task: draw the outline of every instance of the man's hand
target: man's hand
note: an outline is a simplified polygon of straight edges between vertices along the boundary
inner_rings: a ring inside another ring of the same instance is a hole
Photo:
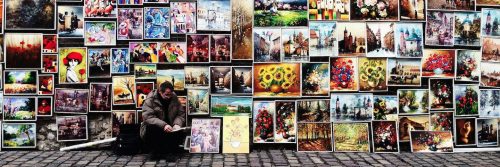
[[[179,125],[174,125],[173,128],[173,130],[177,130],[181,128]]]
[[[164,132],[167,132],[168,133],[172,131],[174,129],[169,125],[168,124],[164,126]]]

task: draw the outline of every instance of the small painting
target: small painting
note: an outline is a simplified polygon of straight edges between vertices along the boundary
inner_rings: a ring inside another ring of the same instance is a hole
[[[476,121],[477,139],[477,143],[478,147],[497,147],[498,145],[498,119],[492,118],[477,118]]]
[[[57,141],[59,142],[74,141],[84,141],[88,140],[88,122],[87,115],[79,115],[77,116],[57,116],[56,118],[57,130]]]
[[[366,26],[364,22],[340,22],[342,23],[338,23],[338,27],[337,32],[339,42],[338,43],[339,52],[339,56],[365,56],[366,54]],[[346,29],[349,28],[349,30]],[[343,33],[340,32],[342,31]]]
[[[58,55],[54,54],[43,54],[42,57],[42,68],[41,73],[58,73]]]
[[[329,96],[330,94],[330,83],[328,79],[329,75],[329,64],[327,63],[303,63],[302,66],[302,86],[301,88],[302,92],[302,96]]]
[[[60,88],[56,88],[55,91],[55,107],[54,109],[55,113],[81,114],[86,114],[88,113],[89,103],[89,90],[87,89],[80,89]]]
[[[277,28],[254,28],[253,31],[253,39],[254,37],[253,44],[254,62],[281,62],[281,56],[280,58],[281,50],[281,29]]]
[[[309,47],[311,57],[322,56],[333,57],[338,56],[337,23],[333,21],[327,21],[329,22],[321,21],[311,21],[309,27],[310,38]],[[311,8],[309,11],[311,12]]]
[[[209,35],[200,35],[196,34],[198,35],[187,35],[187,62],[194,63],[208,63],[209,61],[209,44],[210,40],[209,39]]]
[[[388,71],[388,81],[387,85],[390,86],[420,86],[421,84],[421,59],[405,58],[388,58],[388,63],[387,67]]]
[[[231,92],[231,67],[220,67],[222,66],[217,67],[213,66],[214,67],[210,67],[210,93],[213,94],[230,94]]]
[[[430,113],[429,112],[429,90],[425,89],[399,89],[398,91],[397,89],[398,97],[398,103],[399,101],[398,110],[398,114],[403,115],[424,114]]]
[[[452,153],[453,151],[453,136],[451,132],[449,131],[411,131],[411,141],[410,139],[411,151],[414,153]]]
[[[22,33],[6,33],[4,36],[5,54],[4,52],[5,60],[5,69],[41,69],[41,64],[42,42],[42,34]]]
[[[475,0],[463,1],[456,1],[436,0],[431,0],[433,1],[428,1],[427,8],[429,10],[473,10],[471,11],[475,10],[475,4],[476,6]]]
[[[275,101],[276,113],[275,123],[274,127],[275,127],[274,133],[276,143],[295,143],[296,141],[296,110],[295,112],[296,106],[296,102],[294,101]]]
[[[358,58],[352,57],[333,57],[331,58],[330,59],[330,90],[333,91],[357,91],[358,89],[358,62]]]
[[[351,93],[349,94],[346,93],[342,94],[332,94],[330,101],[331,105],[330,111],[331,113],[331,122],[354,121],[368,121],[372,120],[373,116],[373,95],[368,93]]]
[[[350,20],[356,20],[379,21],[399,21],[399,9],[399,5],[398,0],[381,0],[375,1],[355,0],[350,0],[351,6]]]
[[[57,29],[59,38],[83,38],[84,36],[84,17],[83,10],[82,6],[64,5],[59,4],[58,6],[57,4],[58,20]]]
[[[207,89],[188,89],[187,92],[188,103],[187,106],[188,110],[188,115],[208,115],[209,113],[209,102],[210,98],[209,93]]]
[[[430,130],[433,131],[453,131],[454,125],[454,112],[452,111],[441,111],[439,112],[434,112],[430,113]]]
[[[144,39],[170,39],[170,8],[168,7],[145,7],[144,10],[145,15],[144,24]]]
[[[98,83],[94,82],[90,84],[90,87],[89,112],[111,112],[112,100],[112,83]]]
[[[472,117],[457,117],[455,120],[455,130],[454,128],[455,142],[456,146],[474,146],[477,144],[476,139],[476,118]]]
[[[400,116],[398,122],[398,133],[400,142],[406,142],[410,141],[410,132],[415,130],[419,130],[428,131],[430,127],[429,126],[430,124],[429,115],[415,115],[413,116]]]
[[[37,83],[38,76],[37,71],[25,70],[5,70],[4,73],[3,79],[4,83],[3,90],[5,95],[35,95],[39,92],[37,92],[37,87],[38,87]]]
[[[210,102],[211,108],[211,117],[232,116],[251,116],[252,108],[252,104],[253,100],[252,97],[238,96],[213,96],[212,94]]]
[[[453,78],[454,76],[455,66],[455,50],[437,50],[428,49],[424,50],[424,55],[422,59],[422,76],[425,77],[432,77]]]
[[[403,21],[426,21],[425,13],[426,1],[427,0],[401,0],[399,1],[400,7],[399,6],[400,14],[400,20]]]
[[[481,89],[480,91],[480,95],[479,102],[480,100],[479,116],[482,117],[493,117],[500,118],[500,89]]]
[[[210,72],[209,67],[203,66],[185,66],[184,70],[185,72],[185,87],[188,88],[201,88],[208,89],[209,87],[209,78]]]
[[[310,123],[314,122],[321,123],[326,123],[331,122],[330,117],[330,101],[326,99],[319,99],[315,100],[304,100],[296,101],[297,103],[297,122],[304,123]]]
[[[116,22],[112,21],[85,21],[84,26],[84,42],[85,46],[112,46],[116,45]]]
[[[264,64],[262,63],[260,64],[254,64],[254,97],[296,97],[300,96],[301,89],[300,88],[300,63],[268,63]]]
[[[136,100],[137,98],[136,108],[142,108],[143,105],[146,100],[147,96],[154,90],[154,82],[137,82],[136,85]]]
[[[476,50],[457,50],[456,52],[455,79],[456,81],[475,82],[479,82],[479,80],[481,73],[480,69],[481,61],[481,52]]]
[[[144,28],[143,21],[144,17],[143,10],[142,8],[118,8],[117,25],[118,28],[117,33],[117,40],[142,40],[143,38],[143,34]],[[124,0],[119,0],[122,1],[126,1]]]
[[[308,0],[309,2],[309,20],[349,20],[350,18],[350,13],[349,15],[350,9],[349,0],[339,0],[335,1],[329,0]]]
[[[43,34],[42,39],[42,53],[57,53],[58,51],[58,35],[56,34]]]
[[[39,75],[38,78],[38,95],[53,95],[54,93],[54,75],[48,74],[44,74],[46,75]]]
[[[423,24],[421,23],[405,23],[399,22],[401,23],[396,23],[395,37],[394,37],[396,45],[396,51],[397,57],[422,57],[423,55]]]
[[[297,152],[331,152],[333,147],[332,144],[332,136],[333,136],[332,132],[331,123],[297,123],[298,132],[297,147]]]
[[[158,58],[157,51],[158,43],[156,42],[129,42],[129,48],[131,63],[158,63]]]
[[[481,23],[481,16],[479,12],[455,12],[455,19],[454,40],[454,44],[456,45],[467,46],[480,46],[480,37],[481,27],[480,29]]]
[[[454,46],[454,41],[453,35],[455,24],[454,26],[455,20],[453,12],[433,11],[427,11],[427,17],[425,35],[425,45],[446,46]]]
[[[395,26],[396,26],[394,22],[380,22],[376,23],[366,23],[367,37],[367,57],[396,57],[395,48],[395,39],[394,41]],[[383,2],[382,0],[378,2]]]
[[[107,78],[111,77],[111,62],[110,64],[111,58],[110,59],[111,50],[108,48],[100,49],[96,49],[92,48],[87,50],[88,55],[89,73],[89,78]]]
[[[24,96],[4,96],[3,99],[3,121],[7,122],[14,121],[24,122],[27,121],[36,121],[37,119],[37,112],[36,97]]]
[[[111,114],[112,116],[112,136],[115,137],[119,135],[120,133],[120,125],[127,125],[136,124],[137,114],[135,110],[113,110]]]
[[[111,73],[114,74],[128,74],[130,69],[130,61],[129,52],[128,48],[112,48],[111,51]]]
[[[231,88],[232,94],[238,94],[251,95],[253,91],[253,77],[252,72],[253,72],[252,68],[254,68],[251,66],[234,66],[236,67],[232,67],[232,71],[231,73],[232,77],[231,79],[232,83]]]
[[[429,96],[430,110],[440,110],[453,109],[453,90],[454,80],[452,79],[438,79],[430,78],[429,81]]]
[[[500,38],[482,37],[482,45],[481,49],[482,53],[482,61],[493,62],[500,62],[500,53],[498,50],[498,49],[500,46]],[[487,68],[490,69],[496,69],[494,68]]]
[[[396,121],[397,119],[398,114],[397,110],[398,106],[398,100],[397,96],[381,95],[376,95],[375,97],[374,95],[373,108],[374,106],[373,115],[373,120],[385,120]]]
[[[87,48],[83,47],[73,47],[69,48],[59,48],[58,66],[59,65],[58,69],[60,69],[59,74],[59,84],[84,84],[88,82],[87,57]]]
[[[36,133],[37,135],[36,127],[36,123],[2,123],[2,148],[36,148]]]
[[[376,153],[396,153],[400,151],[399,149],[399,145],[397,129],[397,121],[372,121],[372,131],[373,139],[372,137],[373,147],[373,151]]]
[[[213,34],[215,35],[210,35],[210,62],[231,62],[231,35],[220,34],[217,35]]]
[[[359,67],[358,65],[359,71],[359,90],[362,91],[374,92],[375,91],[386,91],[388,90],[387,83],[387,58],[359,58]]]
[[[309,32],[307,28],[283,28],[282,31],[282,37],[281,44],[282,42],[281,56],[282,62],[308,62],[309,60],[309,41],[310,43],[309,36]]]
[[[254,101],[253,104],[253,118],[253,143],[273,143],[274,141],[274,130],[275,130],[274,126],[275,106],[275,102],[273,101]]]
[[[252,52],[253,46],[252,41],[253,35],[252,37],[253,29],[253,5],[254,5],[252,0],[245,1],[231,1],[231,33],[232,38],[233,42],[231,42],[232,54],[232,60],[252,60],[253,56]]]
[[[136,95],[135,88],[135,80],[134,76],[129,75],[125,75],[123,76],[114,76],[112,77],[113,97],[112,96],[113,101],[113,105],[125,105],[136,104],[135,95]]]
[[[143,5],[143,0],[133,0],[135,1],[127,0],[118,0],[118,5]]]
[[[308,26],[308,0],[276,0],[272,1],[258,0],[254,0],[254,27],[262,27],[285,26],[289,27],[294,26]]]
[[[116,18],[117,16],[117,7],[116,0],[85,0],[84,3],[85,14],[85,18]]]
[[[38,97],[37,98],[37,117],[48,117],[52,116],[52,111],[53,111],[52,107],[53,105],[53,101],[52,96],[40,96]]]
[[[187,62],[186,54],[187,48],[187,46],[185,42],[160,42],[158,43],[159,47],[158,54],[159,59],[159,63],[175,63],[182,64]]]
[[[4,0],[1,7],[5,9],[5,21],[4,25],[6,30],[55,30],[55,22],[56,4],[55,0],[35,0],[27,2],[23,1],[15,0]],[[3,10],[0,11],[3,12]],[[58,17],[61,18],[61,16]]]
[[[231,21],[230,23],[231,17],[231,0],[198,0],[197,3],[198,8],[197,9],[197,30],[202,31],[230,31]]]
[[[369,133],[368,127],[368,123],[333,123],[333,134],[334,152],[370,152]]]
[[[500,88],[500,78],[497,77],[499,72],[498,69],[500,69],[500,63],[486,62],[482,61],[481,64],[482,67],[489,67],[487,68],[481,68],[480,86],[487,87],[495,87]]]
[[[164,82],[170,82],[174,87],[174,91],[183,91],[185,88],[185,71],[182,69],[160,69],[162,70],[157,70],[156,81],[157,87],[160,87],[160,83],[161,84]]]
[[[219,119],[196,118],[195,117],[192,121],[190,150],[190,153],[219,153],[220,137],[221,124],[221,120]]]
[[[138,79],[156,79],[157,75],[157,69],[156,64],[134,64],[134,68],[135,78]]]
[[[197,15],[196,6],[196,2],[171,2],[170,4],[171,10],[170,15],[171,17],[170,22],[171,20],[170,27],[171,27],[170,32],[173,34],[184,34],[188,33],[191,34],[196,33],[197,26],[195,20]]]
[[[250,134],[248,130],[242,131],[242,129],[249,129],[249,116],[223,116],[223,124],[222,135],[223,139],[222,148],[222,154],[229,153],[237,153],[248,154],[250,151]]]
[[[498,27],[498,20],[500,17],[500,9],[484,8],[480,10],[482,11],[481,23],[481,35],[484,36],[500,36],[500,31]]]
[[[478,85],[455,85],[453,89],[454,90],[455,106],[455,116],[474,116],[478,115],[479,107],[479,95],[480,91]]]

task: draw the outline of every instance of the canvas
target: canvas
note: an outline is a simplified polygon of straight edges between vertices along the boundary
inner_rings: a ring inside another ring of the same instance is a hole
[[[250,134],[248,130],[241,131],[244,129],[249,129],[249,116],[223,116],[223,130],[222,135],[223,139],[222,148],[222,153],[243,153],[248,154],[250,151]]]
[[[479,105],[479,86],[475,85],[455,85],[453,91],[454,89],[455,109],[455,116],[467,116],[478,115]]]
[[[111,51],[111,72],[112,74],[129,73],[130,67],[130,61],[129,52],[128,48],[112,48]]]
[[[399,141],[402,142],[406,142],[410,141],[410,132],[415,130],[419,130],[428,131],[430,127],[429,126],[430,122],[429,117],[429,115],[414,115],[412,116],[399,116],[398,121],[398,129]]]
[[[281,42],[282,46],[281,53],[281,58],[282,62],[308,62],[309,58],[309,50],[310,36],[309,32],[307,28],[282,28],[282,33],[281,31],[282,38]]]
[[[209,91],[206,89],[188,89],[187,92],[187,96],[188,100],[187,107],[188,115],[208,115],[209,113],[209,100],[210,96],[209,95]]]
[[[452,111],[440,111],[438,112],[434,112],[430,113],[430,130],[433,131],[453,131],[454,125],[454,112]]]
[[[373,144],[373,151],[376,153],[396,153],[400,151],[399,149],[399,145],[397,129],[397,121],[372,121],[372,130],[371,132],[373,136],[372,138]]]
[[[35,95],[39,92],[37,92],[38,82],[38,76],[37,71],[25,70],[5,70],[3,73],[3,78],[4,84],[3,86],[5,95]]]
[[[24,96],[5,96],[3,99],[3,121],[7,122],[14,121],[21,122],[32,121],[36,121],[37,119],[37,105],[36,103],[37,99],[36,97]]]
[[[330,91],[357,91],[359,86],[358,73],[358,58],[352,57],[331,57],[330,60]]]
[[[411,131],[411,148],[412,152],[427,153],[452,153],[453,151],[453,140],[452,133],[449,131]]]
[[[130,58],[131,63],[158,63],[158,56],[156,51],[158,46],[158,43],[154,42],[129,42],[129,46]]]
[[[210,62],[231,62],[231,43],[232,43],[231,39],[231,35],[219,34],[221,35],[210,35]]]
[[[296,110],[295,112],[296,106],[296,101],[275,101],[276,112],[274,125],[275,129],[274,131],[275,141],[277,143],[295,143],[296,141],[297,130],[296,129]]]
[[[82,89],[62,88],[56,88],[55,93],[55,95],[54,100],[55,98],[54,112],[57,113],[80,114],[84,114],[88,113],[89,107],[89,90],[87,89]]]
[[[158,56],[159,62],[157,63],[175,63],[182,64],[187,62],[187,46],[185,42],[159,42],[158,45],[159,45]]]
[[[170,8],[166,7],[145,7],[144,10],[145,19],[144,20],[144,38],[147,39],[170,39]]]
[[[58,33],[59,38],[83,38],[84,36],[84,18],[83,9],[81,6],[63,5],[57,5],[58,19],[57,27]]]
[[[455,140],[454,140],[457,147],[460,146],[475,146],[477,145],[476,138],[476,118],[472,117],[458,117],[456,118],[455,119],[455,127],[453,135],[454,133]]]
[[[162,70],[157,70],[156,81],[157,87],[161,87],[159,86],[164,82],[168,81],[169,82],[174,86],[174,90],[176,91],[180,91],[184,90],[185,80],[185,71],[181,69],[160,69]]]
[[[398,99],[399,103],[398,108],[398,114],[404,115],[425,114],[429,113],[429,90],[423,89],[400,89],[397,91],[398,95]]]
[[[399,0],[400,8],[399,6],[400,14],[400,20],[403,21],[425,21],[426,16],[425,13],[426,1],[424,0],[413,0],[415,1],[407,0]]]
[[[116,30],[117,32],[116,22],[112,21],[85,21],[84,24],[84,42],[85,46],[105,46],[107,45],[112,46],[116,45]]]
[[[368,123],[333,123],[333,134],[334,152],[370,152],[369,136]]]
[[[297,122],[306,123],[310,123],[314,122],[321,123],[327,123],[331,121],[330,118],[330,101],[326,99],[316,99],[314,100],[304,100],[296,101],[297,103],[297,107],[296,111],[297,113]]]
[[[253,92],[254,97],[299,97],[301,92],[300,87],[300,64],[296,63],[279,63],[266,64],[262,63],[260,64],[254,64],[254,94]]]
[[[326,22],[324,21],[311,21],[309,27],[310,38],[309,45],[310,55],[311,57],[320,56],[338,56],[337,26],[337,22],[331,21]]]
[[[135,80],[134,76],[131,76],[126,75],[122,76],[113,76],[112,80],[113,94],[113,105],[125,105],[134,104],[136,103],[135,94],[136,96],[135,85]]]
[[[88,71],[89,78],[107,78],[111,77],[111,49],[107,48],[103,49],[96,49],[92,48],[87,50],[88,54],[88,63],[89,73]]]
[[[477,119],[476,120],[477,142],[478,147],[497,147],[498,145],[498,119],[492,118],[479,118]]]
[[[349,12],[350,14],[350,9],[349,0],[335,0],[337,1],[329,0],[308,0],[309,2],[309,20],[349,20],[350,17]]]
[[[48,116],[48,117],[52,116],[52,112],[53,110],[52,108],[53,104],[53,100],[51,96],[47,97],[43,97],[43,96],[41,97],[37,97],[37,117],[44,117]]]
[[[170,18],[171,24],[170,22],[171,27],[170,32],[173,34],[184,34],[188,33],[191,34],[196,33],[197,25],[195,20],[196,18],[197,13],[196,8],[196,3],[194,2],[171,2],[170,4],[171,10],[170,14],[171,20]]]
[[[367,121],[372,120],[373,116],[373,95],[370,93],[341,93],[337,94],[332,94],[330,101],[331,122],[338,122],[349,121],[347,122],[356,121]]]
[[[111,103],[112,97],[112,83],[91,83],[90,86],[90,91],[89,108],[89,112],[109,112],[111,111],[112,101]]]
[[[56,117],[57,133],[57,141],[61,142],[70,141],[83,141],[88,140],[88,122],[87,115],[79,115],[77,116],[60,116]]]
[[[144,24],[143,22],[144,18],[143,9],[141,8],[119,8],[118,10],[117,21],[117,40],[143,40]],[[124,0],[119,0],[122,1]]]
[[[387,91],[388,87],[387,86],[387,58],[359,58],[358,64],[359,70],[358,68],[359,74],[359,90],[362,91],[374,92],[375,91]]]
[[[339,56],[365,56],[366,54],[366,37],[367,39],[366,30],[366,24],[363,22],[340,22],[342,23],[338,23],[338,27],[337,32],[339,42],[338,43],[339,52]]]
[[[434,0],[432,1],[428,1],[427,8],[427,9],[432,10],[475,10],[475,6],[476,4],[475,0],[469,1],[452,1],[438,0]]]
[[[210,113],[211,117],[232,116],[247,116],[251,117],[252,113],[252,104],[253,100],[251,97],[237,96],[216,96],[212,95],[211,98],[210,102],[211,108],[210,107],[211,112]]]
[[[479,6],[500,6],[499,3],[500,5],[500,1],[498,0],[476,0],[476,5]]]
[[[36,148],[36,133],[37,135],[36,127],[36,123],[2,123],[2,148]]]
[[[301,96],[329,96],[330,94],[330,83],[328,79],[329,75],[329,64],[327,63],[303,63],[302,65],[302,69],[301,76],[302,74],[301,88],[302,92]]]
[[[381,21],[399,21],[398,14],[398,5],[399,7],[398,0],[381,0],[375,1],[355,0],[350,0],[351,5],[350,20],[358,20]]]
[[[116,0],[85,0],[84,3],[85,18],[116,18],[117,16],[117,7]]]
[[[203,119],[199,118],[193,118],[192,123],[191,134],[190,153],[219,153],[220,138],[221,120],[219,119],[209,119],[207,118]]]
[[[58,55],[54,54],[43,54],[42,57],[42,68],[41,73],[58,73]]]
[[[44,75],[38,75],[38,95],[53,95],[54,93],[54,75],[50,74],[46,74]]]
[[[398,116],[397,107],[398,109],[398,100],[397,96],[383,95],[376,95],[375,97],[374,95],[373,108],[374,106],[373,115],[373,120],[385,120],[396,121]]]
[[[307,26],[308,22],[307,0],[278,0],[270,1],[258,0],[254,0],[254,26],[257,27],[287,26]],[[289,8],[278,8],[278,4],[290,6]]]
[[[88,64],[87,57],[87,48],[83,47],[69,47],[67,48],[60,48],[58,58],[59,80],[59,84],[83,84],[88,83],[88,75],[87,62]]]
[[[490,68],[481,68],[480,86],[487,87],[500,87],[500,80],[497,76],[499,72],[498,73],[497,69],[500,69],[500,63],[486,62],[482,61],[484,62],[481,62],[481,66],[488,67]]]
[[[421,23],[406,23],[400,22],[396,24],[395,37],[394,37],[396,45],[395,51],[397,55],[397,57],[422,57],[423,55],[423,39],[424,41],[423,34],[423,24]]]
[[[198,0],[197,3],[198,8],[197,9],[198,13],[197,14],[197,30],[202,31],[230,31],[231,9],[231,0]]]
[[[117,0],[119,5],[143,5],[143,1],[145,0]]]
[[[453,109],[453,90],[454,80],[452,79],[436,79],[433,78],[429,79],[429,97],[430,109],[433,110]]]
[[[281,62],[280,54],[281,52],[281,29],[277,28],[254,28],[253,31],[253,46],[254,59],[253,57],[254,62]]]
[[[500,46],[500,38],[483,37],[481,38],[482,42],[481,46],[482,45],[481,49],[482,53],[482,61],[493,62],[500,62],[500,52],[499,54],[498,49]]]
[[[480,91],[480,95],[479,102],[480,100],[479,116],[482,117],[500,117],[500,89],[481,89]]]
[[[5,69],[40,69],[41,67],[42,40],[42,34],[22,33],[6,33],[4,37],[5,52],[4,57],[5,55]]]
[[[113,110],[111,114],[112,118],[112,136],[115,137],[119,135],[120,133],[120,125],[125,125],[136,124],[137,114],[135,110]]]
[[[216,67],[210,67],[210,93],[213,94],[230,94],[231,92],[231,67],[227,67],[220,66]]]
[[[58,35],[56,34],[43,34],[42,37],[42,53],[57,53],[58,51]]]
[[[253,0],[246,0],[244,1],[231,1],[231,34],[233,42],[231,42],[232,54],[232,59],[237,60],[252,60],[253,56],[252,52],[253,46],[252,40],[253,26]]]
[[[253,123],[253,143],[273,143],[274,141],[274,117],[276,113],[275,102],[273,101],[255,101],[254,100],[252,109],[253,109],[252,113]]]
[[[194,63],[208,63],[209,61],[209,35],[202,35],[196,34],[198,35],[188,35],[186,36],[187,40],[187,62]]]
[[[56,6],[55,0],[35,0],[30,3],[24,3],[18,0],[3,0],[5,4],[5,21],[4,26],[6,30],[54,30],[55,28],[56,16],[55,12]]]
[[[387,80],[387,85],[390,86],[420,86],[421,84],[421,75],[422,77],[421,68],[421,59],[405,58],[388,58],[387,67],[388,73]]]
[[[156,64],[134,64],[134,68],[135,78],[138,79],[156,79],[157,77],[157,68]]]
[[[240,66],[234,66],[236,67],[231,67],[232,71],[231,72],[232,77],[231,79],[232,83],[231,88],[231,92],[232,94],[236,94],[251,95],[253,91],[253,83],[252,66],[244,66],[246,67]]]
[[[185,66],[184,70],[185,72],[185,87],[188,88],[203,88],[208,89],[209,87],[209,78],[210,72],[209,67],[197,66]]]
[[[500,30],[494,26],[498,26],[497,20],[500,18],[500,10],[498,9],[490,9],[486,8],[481,10],[482,11],[481,24],[481,35],[484,36],[500,36]]]
[[[455,66],[455,51],[453,50],[439,50],[427,49],[425,50],[424,51],[424,55],[422,59],[422,77],[434,77],[449,78],[453,78],[454,76]]]
[[[137,82],[136,84],[136,88],[135,88],[137,93],[136,94],[137,103],[136,104],[136,108],[142,108],[143,105],[146,100],[148,95],[154,90],[155,86],[154,82]]]
[[[480,46],[480,34],[481,30],[480,26],[481,20],[481,14],[478,12],[455,12],[455,19],[454,40],[454,44],[456,45],[469,46]]]
[[[395,42],[394,38],[395,30],[395,26],[396,26],[394,22],[388,22],[386,23],[380,22],[376,23],[366,23],[367,37],[367,57],[396,57],[395,50]],[[379,1],[382,2],[384,1]]]
[[[455,25],[454,24],[455,16],[454,18],[454,13],[450,12],[436,11],[427,11],[427,17],[425,35],[425,45],[448,46],[453,46],[454,44],[453,33]]]
[[[472,50],[457,50],[456,53],[455,77],[456,82],[457,81],[461,81],[478,82],[481,75],[480,64],[481,66],[481,53],[480,51]]]
[[[333,148],[332,143],[332,136],[333,136],[332,132],[331,123],[297,123],[298,134],[297,143],[297,151],[302,152],[331,152]]]

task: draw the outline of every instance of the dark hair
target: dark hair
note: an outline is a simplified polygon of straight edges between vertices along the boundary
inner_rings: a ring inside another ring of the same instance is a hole
[[[160,92],[165,92],[166,89],[169,89],[173,91],[174,89],[174,88],[171,82],[167,81],[166,81],[160,84]]]

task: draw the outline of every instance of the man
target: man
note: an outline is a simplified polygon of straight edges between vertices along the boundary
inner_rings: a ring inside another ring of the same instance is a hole
[[[183,149],[178,145],[182,145],[186,134],[180,128],[185,125],[185,108],[183,108],[178,98],[174,92],[174,88],[171,82],[166,81],[161,83],[159,89],[154,90],[149,93],[145,100],[142,108],[144,113],[142,114],[144,121],[141,126],[141,130],[140,134],[146,145],[150,149],[152,158],[154,159],[161,158],[160,155],[166,153],[180,153]],[[171,161],[178,159],[175,154],[166,157]]]

